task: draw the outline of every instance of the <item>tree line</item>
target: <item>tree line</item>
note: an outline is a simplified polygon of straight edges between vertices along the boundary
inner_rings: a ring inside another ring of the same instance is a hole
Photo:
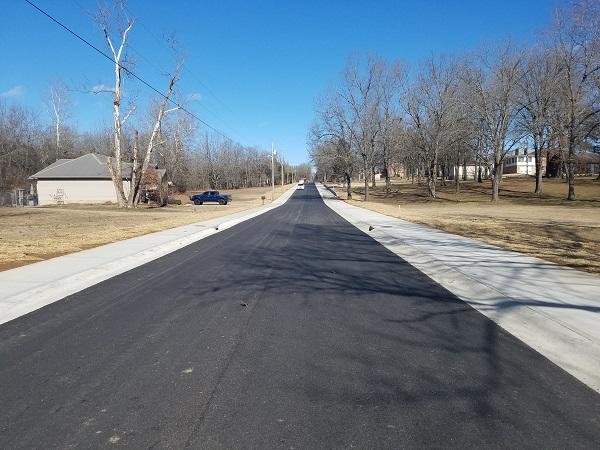
[[[577,154],[582,151],[595,151],[600,129],[600,1],[576,1],[555,11],[554,21],[541,35],[539,41],[528,47],[518,47],[509,42],[503,42],[461,55],[433,55],[411,70],[400,60],[392,61],[373,55],[351,57],[342,71],[340,79],[317,100],[315,119],[308,136],[311,157],[320,179],[344,181],[350,198],[352,181],[363,179],[365,199],[369,199],[369,188],[375,186],[376,171],[386,178],[386,190],[390,189],[390,178],[402,172],[406,176],[425,180],[429,197],[436,198],[436,185],[452,177],[458,193],[461,179],[466,180],[467,163],[475,165],[475,179],[480,182],[486,174],[492,181],[492,201],[498,200],[505,158],[519,148],[530,148],[535,157],[536,171],[536,194],[542,194],[542,153],[553,150],[559,155],[568,184],[567,198],[574,201]]]
[[[203,130],[187,115],[177,113],[162,121],[161,142],[153,151],[149,166],[167,169],[168,178],[179,191],[210,189],[230,189],[267,186],[271,184],[271,151],[251,146],[245,146],[218,134]],[[112,156],[114,151],[114,130],[111,126],[100,127],[95,131],[81,131],[69,125],[67,120],[60,125],[58,141],[55,124],[41,116],[38,111],[15,102],[8,102],[0,99],[0,191],[10,191],[17,188],[28,188],[28,177],[57,160],[75,158],[89,152]],[[288,184],[299,178],[309,176],[311,168],[308,164],[293,165],[280,157],[275,156],[275,183],[280,185],[282,164],[284,180]],[[125,128],[122,160],[128,162],[133,161],[133,129]],[[147,144],[149,137],[146,133],[139,133],[140,146]]]

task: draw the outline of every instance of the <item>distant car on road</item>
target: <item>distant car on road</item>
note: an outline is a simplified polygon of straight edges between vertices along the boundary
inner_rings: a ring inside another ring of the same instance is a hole
[[[222,194],[217,191],[206,191],[202,193],[190,196],[190,200],[196,205],[201,205],[204,203],[217,203],[221,205],[227,205],[232,199],[231,195],[226,194]]]
[[[304,180],[300,180],[297,185],[296,189],[304,190],[305,188],[304,184]]]

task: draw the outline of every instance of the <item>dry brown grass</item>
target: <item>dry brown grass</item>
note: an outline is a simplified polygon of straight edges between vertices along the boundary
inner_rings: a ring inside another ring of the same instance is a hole
[[[265,203],[269,203],[272,191],[267,188],[251,188],[228,191],[233,197],[232,203],[227,205],[204,205],[200,206],[186,205],[157,208],[142,207],[132,210],[119,209],[113,205],[72,205],[26,208],[0,208],[0,271],[42,260],[153,232],[227,215],[256,207],[262,204],[261,195],[267,196]],[[275,199],[292,186],[276,187]],[[177,197],[189,203],[188,195],[181,194]]]
[[[590,178],[578,179],[576,185],[577,200],[573,202],[565,200],[567,188],[563,181],[551,179],[543,181],[544,194],[540,196],[533,194],[535,180],[524,178],[507,178],[502,181],[501,199],[497,204],[490,203],[491,187],[489,181],[481,184],[470,182],[462,183],[460,194],[455,194],[453,184],[440,188],[439,199],[428,201],[425,187],[403,183],[394,183],[391,191],[387,196],[383,185],[378,185],[368,202],[363,202],[362,188],[353,189],[353,199],[349,203],[396,217],[447,231],[593,273],[600,273],[600,182]],[[345,198],[343,190],[337,189],[338,194]]]

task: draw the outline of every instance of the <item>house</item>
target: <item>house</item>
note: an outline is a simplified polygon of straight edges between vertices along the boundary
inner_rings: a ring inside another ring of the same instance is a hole
[[[459,179],[463,179],[463,174],[466,168],[466,179],[474,179],[476,178],[477,170],[477,165],[473,162],[469,162],[465,165],[459,165],[458,168],[458,173]],[[451,175],[452,180],[454,176],[454,170]]]
[[[579,176],[590,175],[598,175],[600,172],[600,154],[589,152],[580,152],[576,156],[575,174]],[[562,156],[560,152],[556,151],[548,154],[548,165],[547,176],[552,177],[557,177],[562,175],[564,166]]]
[[[60,159],[30,177],[37,195],[39,205],[71,203],[117,203],[116,191],[108,167],[108,157],[104,155],[89,153],[74,159]],[[123,185],[126,196],[129,191],[131,176],[131,163],[123,163],[122,170]],[[154,170],[161,181],[165,179],[165,169]]]
[[[507,155],[504,161],[503,170],[504,175],[536,175],[536,165],[535,156],[531,154],[527,154],[526,150],[522,156],[517,148],[514,155]],[[542,158],[542,165],[541,172],[545,173],[545,158]]]
[[[577,173],[583,175],[596,175],[600,174],[600,155],[596,153],[586,152],[585,153],[578,155],[577,164]]]
[[[460,164],[458,167],[458,173],[459,179],[469,179],[476,180],[478,172],[480,169],[482,178],[489,178],[489,169],[486,165],[481,163],[479,164],[474,161],[467,161],[466,164]],[[456,166],[451,166],[447,178],[452,181],[454,178]],[[466,172],[466,178],[462,174]]]

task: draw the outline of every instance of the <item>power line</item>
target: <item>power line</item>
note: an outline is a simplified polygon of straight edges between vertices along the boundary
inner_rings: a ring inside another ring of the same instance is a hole
[[[200,108],[221,123],[221,128],[224,128],[226,132],[230,133],[239,139],[240,133],[237,129],[227,124],[223,117],[203,103]],[[128,42],[127,47],[153,68],[162,76],[164,71],[162,68],[158,67],[156,63],[145,56],[130,43]],[[150,36],[161,45],[169,49],[169,56],[174,56],[170,53],[174,50],[155,35],[152,30],[145,26],[142,20],[136,17],[135,19],[136,25],[140,25],[145,30],[146,34]],[[186,67],[182,67],[180,71],[181,77],[185,73],[192,76],[194,80],[202,86],[219,102],[227,109],[233,113],[233,111],[218,98],[216,96],[207,86],[192,73],[186,70]],[[92,14],[77,0],[70,0],[86,15],[92,16]],[[130,14],[133,14],[126,4],[122,4],[123,8]],[[177,61],[173,58],[176,63]]]
[[[226,139],[230,139],[229,137],[216,128],[212,126],[167,96],[130,70],[119,63],[115,63],[128,74],[159,95],[178,108]],[[115,62],[113,58],[71,29],[29,0],[23,0],[72,35],[81,41],[114,64]]]

